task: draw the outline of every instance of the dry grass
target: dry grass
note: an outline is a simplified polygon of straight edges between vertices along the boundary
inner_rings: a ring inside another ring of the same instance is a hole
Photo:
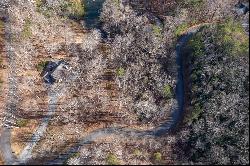
[[[38,121],[34,120],[29,120],[29,121],[25,127],[15,128],[11,131],[11,144],[12,150],[16,153],[14,154],[19,155],[26,145],[26,142],[31,138],[32,134],[36,129],[38,124]]]

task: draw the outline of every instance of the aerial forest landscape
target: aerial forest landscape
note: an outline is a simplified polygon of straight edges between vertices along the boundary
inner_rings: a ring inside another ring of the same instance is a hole
[[[249,165],[249,0],[0,0],[0,165]]]

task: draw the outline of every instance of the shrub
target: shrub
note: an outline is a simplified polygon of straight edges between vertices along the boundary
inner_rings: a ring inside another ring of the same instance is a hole
[[[165,97],[168,98],[172,98],[173,96],[172,87],[171,86],[167,84],[167,85],[164,86],[163,91]]]
[[[0,89],[1,89],[3,82],[0,77]]]
[[[0,66],[3,62],[3,60],[1,56],[0,59]]]
[[[70,155],[63,163],[63,165],[68,165],[68,163],[70,159],[80,157],[80,152],[75,152],[71,154]]]
[[[31,25],[31,20],[29,19],[25,19],[24,26],[23,24],[23,29],[21,33],[21,37],[24,39],[30,38],[32,36]]]
[[[184,34],[185,30],[187,30],[189,26],[188,23],[184,23],[180,24],[180,25],[176,27],[175,34],[176,37],[180,37],[182,34],[183,32]]]
[[[146,120],[147,120],[146,114],[142,112],[141,111],[138,115],[138,121],[142,122]],[[135,111],[137,111],[136,109]]]
[[[140,157],[142,154],[142,153],[139,149],[135,149],[133,153],[136,157]]]
[[[188,43],[188,47],[190,47],[193,51],[193,55],[196,56],[201,56],[205,54],[205,46],[202,38],[202,34],[200,33],[198,33],[193,36],[192,37],[189,41]]]
[[[114,4],[117,6],[119,6],[120,2],[120,0],[113,0]]]
[[[52,8],[48,6],[44,7],[42,6],[47,2],[44,0],[36,0],[35,3],[36,4],[36,8],[37,12],[38,12],[44,15],[45,17],[50,18],[52,15],[52,11],[53,9]]]
[[[155,154],[154,152],[154,160],[159,162],[160,161],[162,160],[162,154],[160,152],[156,152]]]
[[[27,119],[20,119],[16,121],[17,126],[20,127],[26,127],[29,122],[29,120]]]
[[[161,37],[162,35],[162,28],[156,25],[153,25],[152,30],[155,36],[157,37]]]
[[[237,137],[225,134],[226,135],[222,135],[216,138],[215,140],[215,144],[221,146],[226,145],[237,146],[237,144],[239,140]]]
[[[78,152],[74,152],[76,153],[72,153],[70,157],[71,158],[79,157],[80,155],[80,153]]]
[[[121,162],[117,159],[116,155],[115,155],[111,153],[109,154],[108,155],[106,159],[107,164],[110,165],[119,165],[120,163]]]
[[[121,77],[125,75],[125,69],[121,67],[119,68],[118,68],[116,72],[117,76]]]
[[[41,61],[43,62],[39,62],[36,66],[37,71],[41,72],[47,65],[48,63],[48,61]]]
[[[50,18],[53,14],[53,9],[50,7],[46,7],[48,8],[44,8],[41,12],[45,17]]]
[[[0,22],[0,29],[4,28],[4,23],[1,19]]]
[[[201,114],[203,110],[200,104],[195,104],[193,108],[194,109],[190,111],[192,112],[185,118],[185,123],[187,123],[191,124],[194,120],[198,119],[198,118]]]
[[[41,6],[43,5],[44,1],[45,0],[35,0],[35,4],[38,11],[39,11]]]

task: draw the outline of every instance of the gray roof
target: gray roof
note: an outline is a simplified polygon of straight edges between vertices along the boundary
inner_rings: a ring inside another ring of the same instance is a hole
[[[64,78],[66,73],[65,73],[68,68],[66,63],[64,61],[60,60],[61,61],[50,61],[46,67],[45,68],[42,74],[41,74],[45,81],[45,82],[49,83],[53,83],[57,80],[59,80],[63,78]]]

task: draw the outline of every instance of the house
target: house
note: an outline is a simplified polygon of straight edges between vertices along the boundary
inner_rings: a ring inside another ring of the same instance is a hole
[[[45,68],[44,69],[41,75],[46,83],[52,84],[58,81],[59,83],[66,75],[65,71],[69,70],[68,64],[62,60],[58,60],[60,61],[49,61]]]

